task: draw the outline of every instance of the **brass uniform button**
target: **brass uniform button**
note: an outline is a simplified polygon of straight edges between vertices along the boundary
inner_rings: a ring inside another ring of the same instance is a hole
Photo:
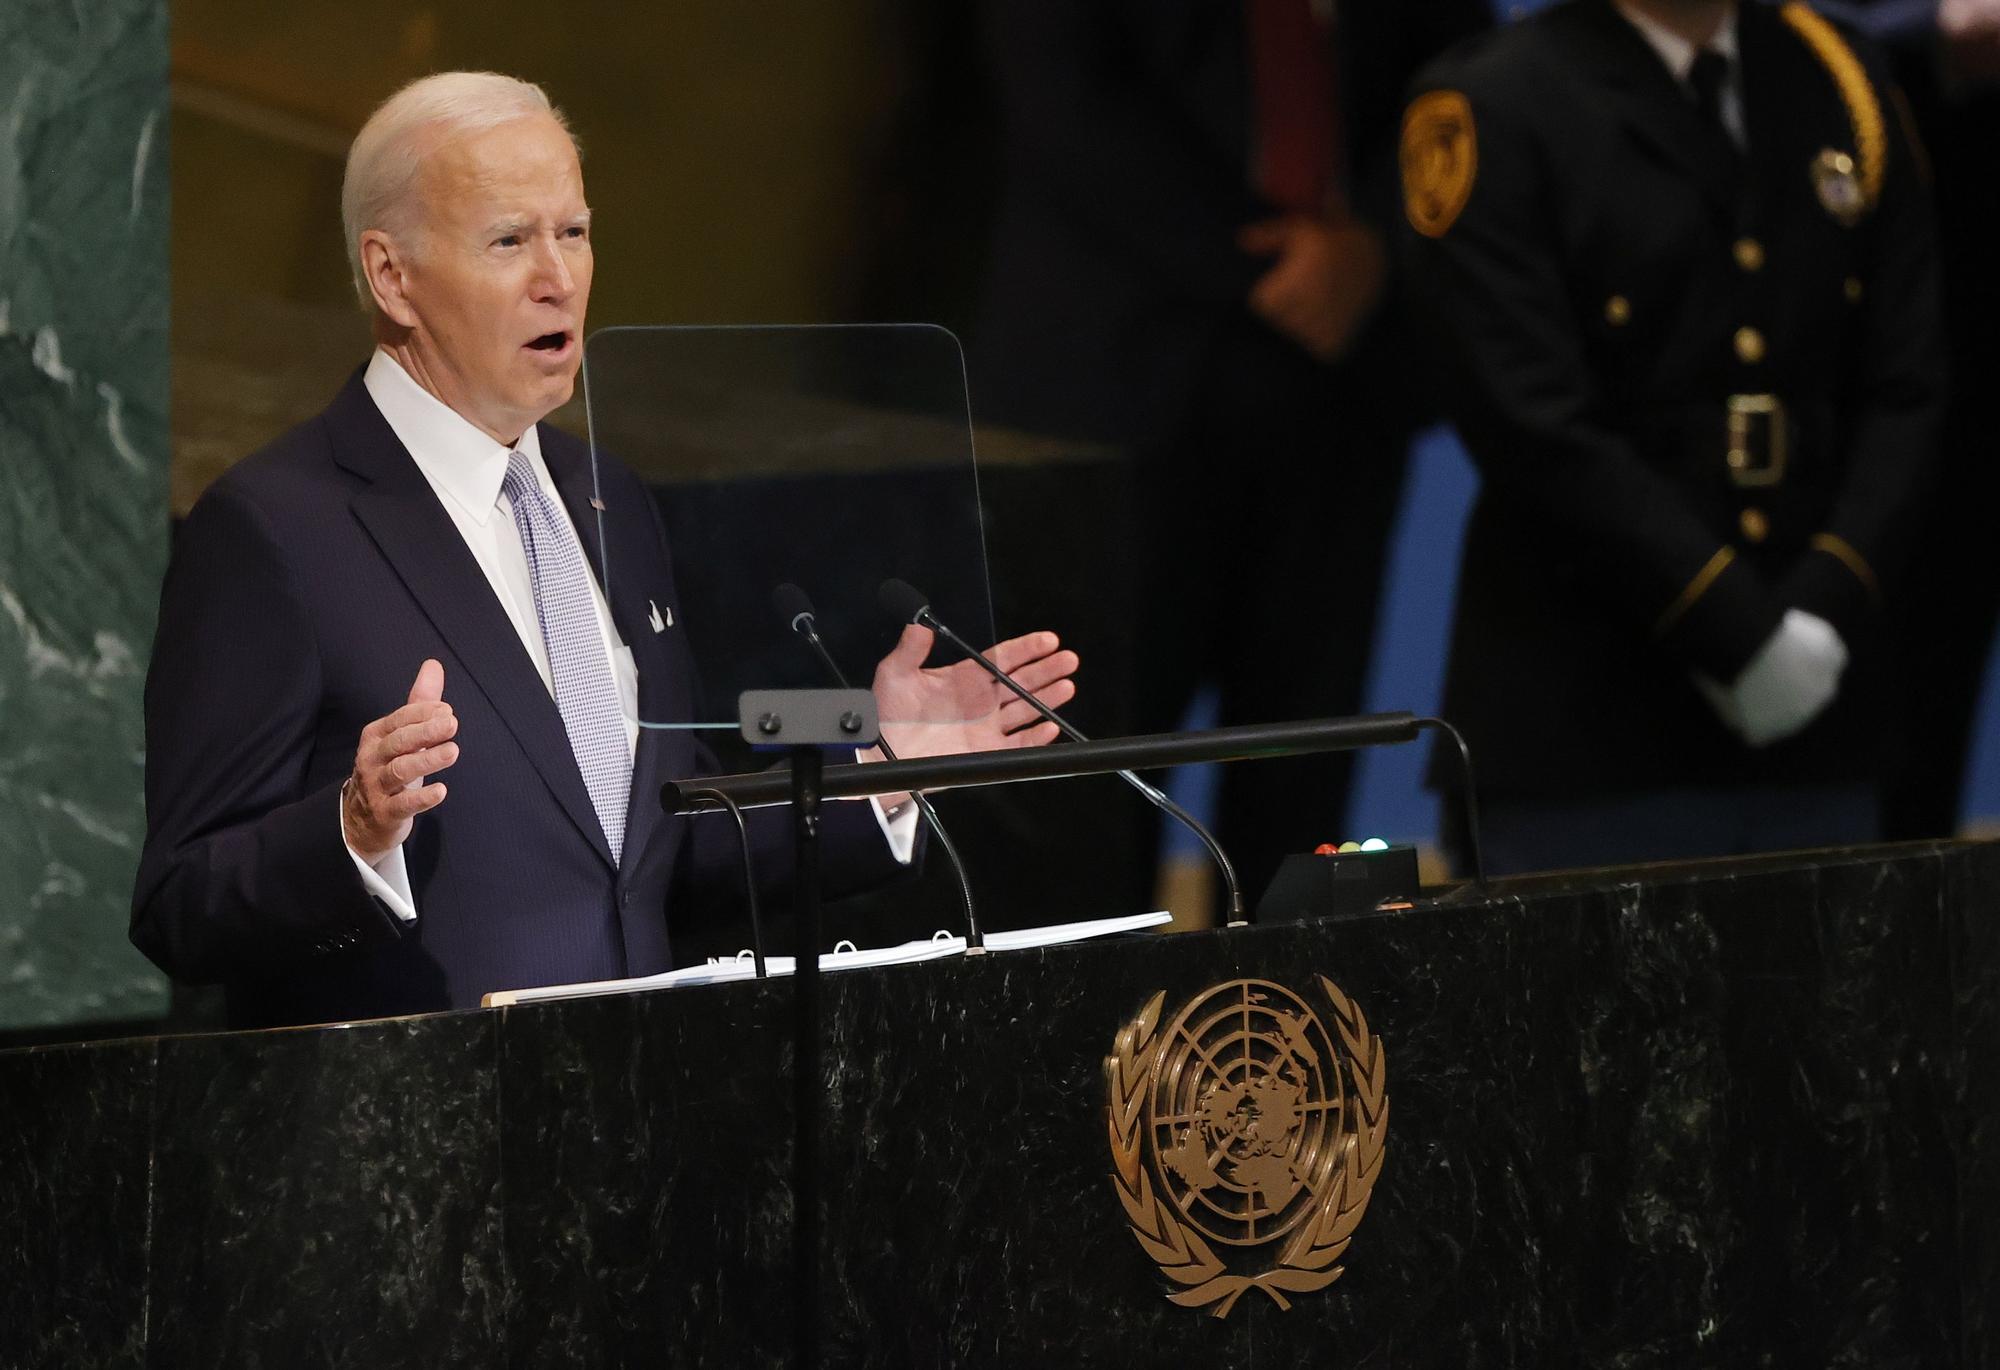
[[[1742,535],[1745,540],[1753,544],[1761,543],[1769,534],[1769,520],[1766,514],[1758,508],[1750,507],[1743,510],[1740,515],[1739,524]]]
[[[1746,326],[1738,329],[1734,335],[1734,348],[1737,356],[1744,363],[1754,365],[1763,359],[1766,349],[1765,338],[1756,328]]]
[[[1734,259],[1741,270],[1753,273],[1761,270],[1765,259],[1764,249],[1759,241],[1750,236],[1737,239],[1733,246]]]
[[[1607,299],[1604,309],[1606,321],[1613,326],[1624,326],[1630,319],[1632,310],[1629,300],[1622,295],[1614,294]]]
[[[1858,303],[1863,297],[1863,282],[1857,277],[1849,276],[1844,283],[1844,296],[1851,303]]]

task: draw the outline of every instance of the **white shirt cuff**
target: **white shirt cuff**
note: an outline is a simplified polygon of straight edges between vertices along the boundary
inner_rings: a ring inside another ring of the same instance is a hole
[[[415,922],[417,917],[402,848],[400,844],[384,855],[373,868],[350,846],[346,848],[360,875],[366,892],[381,902],[400,919],[406,922]]]
[[[892,856],[899,864],[909,865],[913,859],[915,839],[919,813],[914,800],[908,800],[892,814],[885,809],[878,798],[869,797],[870,806],[889,845]]]

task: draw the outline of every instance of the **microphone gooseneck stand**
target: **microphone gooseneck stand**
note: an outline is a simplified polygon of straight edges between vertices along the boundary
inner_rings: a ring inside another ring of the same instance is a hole
[[[745,879],[745,888],[756,978],[768,978],[759,898],[748,826],[740,805],[728,793],[710,789],[699,789],[690,792],[711,799],[732,815],[738,834],[739,846]]]
[[[842,689],[853,688],[817,630],[815,611],[804,590],[787,581],[773,591],[774,605],[791,630],[803,638],[817,655],[832,680]],[[966,917],[968,952],[983,953],[985,949],[970,880],[962,859],[935,809],[921,792],[911,790],[909,796],[937,840],[956,876]],[[893,762],[899,759],[886,737],[878,737],[876,744],[888,761]]]
[[[1417,727],[1442,733],[1454,743],[1458,754],[1461,779],[1460,816],[1466,833],[1467,855],[1471,865],[1475,889],[1481,893],[1487,892],[1488,884],[1483,857],[1471,751],[1463,735],[1450,723],[1442,718],[1423,717],[1416,720]]]
[[[1075,743],[1090,742],[1088,736],[1048,707],[935,615],[926,596],[905,581],[893,579],[882,582],[877,596],[882,608],[896,620],[929,628],[962,652]],[[1242,925],[1248,922],[1241,887],[1232,862],[1208,828],[1167,795],[1128,768],[1115,773],[1161,811],[1175,819],[1200,840],[1222,874],[1228,901],[1228,924]]]

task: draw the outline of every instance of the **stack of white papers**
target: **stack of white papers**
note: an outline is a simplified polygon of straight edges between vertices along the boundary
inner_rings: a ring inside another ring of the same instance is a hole
[[[704,984],[753,978],[756,970],[750,961],[732,961],[689,966],[652,976],[493,992],[482,996],[482,1006],[490,1008],[548,1000],[615,994],[685,985]]]
[[[818,960],[822,971],[842,970],[917,963],[962,954],[968,945],[963,937],[940,932],[930,938],[879,948],[861,949],[846,940],[838,944],[835,951],[823,954]],[[773,977],[791,975],[795,968],[795,958],[788,956],[766,956],[767,973]],[[750,953],[738,953],[737,964],[750,963]]]
[[[617,994],[673,987],[745,980],[755,977],[754,955],[746,949],[733,958],[717,959],[653,976],[492,992],[482,997],[482,1006],[493,1008],[543,1001]],[[1011,951],[1066,943],[1158,926],[1172,920],[1167,912],[1159,911],[1106,919],[1098,919],[987,934],[984,942],[989,951]],[[940,931],[931,937],[886,947],[862,949],[847,940],[819,958],[822,972],[919,963],[963,954],[968,946],[964,937]],[[789,976],[795,971],[795,958],[788,956],[766,956],[767,975],[774,977]]]
[[[985,934],[984,945],[990,951],[1017,950],[1075,942],[1115,934],[1137,931],[1171,922],[1171,914],[1164,910],[1111,918],[1097,919]]]

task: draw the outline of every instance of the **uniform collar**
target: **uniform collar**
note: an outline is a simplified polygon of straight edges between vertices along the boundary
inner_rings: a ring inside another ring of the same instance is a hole
[[[1613,0],[1614,6],[1622,18],[1636,29],[1659,56],[1675,79],[1683,83],[1687,81],[1697,53],[1696,46],[1635,8],[1625,0]],[[1725,58],[1733,68],[1738,60],[1737,11],[1733,5],[1707,47]]]
[[[550,485],[542,459],[537,428],[530,424],[512,449],[499,443],[418,384],[387,351],[377,348],[366,369],[362,382],[378,410],[434,489],[458,505],[481,527],[494,515],[513,449],[523,452],[545,490]]]

